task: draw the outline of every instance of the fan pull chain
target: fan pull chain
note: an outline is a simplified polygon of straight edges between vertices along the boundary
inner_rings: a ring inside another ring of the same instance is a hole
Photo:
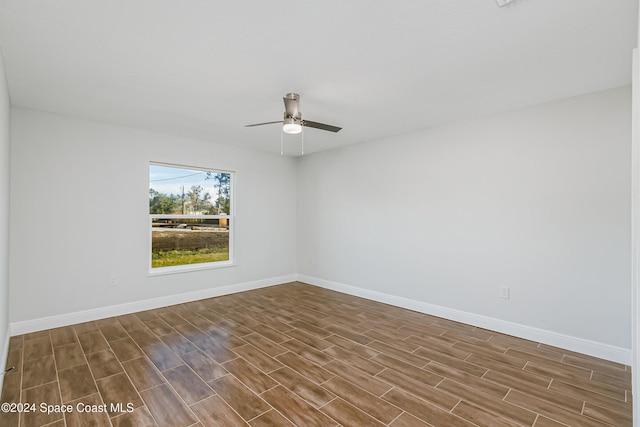
[[[283,138],[284,132],[285,131],[281,130],[281,145],[280,149],[281,147],[280,153],[282,157],[283,155]]]
[[[304,155],[304,127],[302,127],[301,132],[301,142],[302,140],[301,147],[301,155]]]

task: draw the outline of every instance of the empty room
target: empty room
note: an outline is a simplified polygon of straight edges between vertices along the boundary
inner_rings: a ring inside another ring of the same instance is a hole
[[[638,389],[640,201],[640,79],[637,0],[462,0],[245,2],[145,0],[0,0],[0,426],[254,426],[489,426],[640,426]]]

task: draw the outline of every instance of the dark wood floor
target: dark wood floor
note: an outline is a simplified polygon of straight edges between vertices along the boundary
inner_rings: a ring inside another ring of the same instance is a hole
[[[0,425],[5,426],[253,426],[457,426],[631,426],[630,367],[300,283],[293,283],[18,336],[10,338],[8,366],[16,367],[5,376],[1,401],[35,403],[35,412],[0,412]],[[43,412],[41,404],[71,405],[72,412]],[[105,412],[78,412],[83,408]]]

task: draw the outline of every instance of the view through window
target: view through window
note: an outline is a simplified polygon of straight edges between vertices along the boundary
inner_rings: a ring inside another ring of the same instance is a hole
[[[232,186],[233,176],[232,172],[151,163],[149,169],[149,207],[151,238],[151,267],[152,271],[171,270],[183,270],[195,267],[219,266],[232,264]]]

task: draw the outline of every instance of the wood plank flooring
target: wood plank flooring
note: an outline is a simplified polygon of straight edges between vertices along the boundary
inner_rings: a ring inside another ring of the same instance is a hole
[[[15,368],[5,376],[1,402],[35,404],[35,412],[0,412],[1,426],[253,426],[385,426],[402,427],[425,426],[539,426],[631,426],[630,367],[435,317],[299,283],[293,283],[12,337],[7,365]],[[67,413],[41,411],[41,405],[72,405]],[[95,412],[81,412],[78,408],[88,408]]]

